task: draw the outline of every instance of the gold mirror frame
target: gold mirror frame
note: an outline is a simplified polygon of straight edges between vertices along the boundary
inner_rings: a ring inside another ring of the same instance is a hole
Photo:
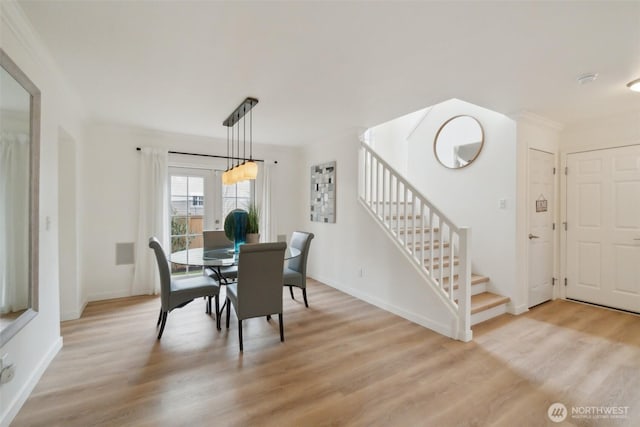
[[[28,162],[29,174],[28,196],[29,206],[28,216],[29,220],[28,253],[28,306],[25,311],[0,331],[0,349],[4,345],[37,315],[39,307],[38,295],[39,291],[39,276],[38,272],[39,260],[39,181],[40,159],[40,133],[41,95],[40,91],[35,85],[0,47],[0,65],[29,95],[29,158]]]
[[[484,143],[484,131],[482,125],[475,117],[467,115],[459,115],[450,118],[441,125],[436,134],[433,147],[435,157],[441,165],[449,169],[460,169],[468,166],[476,160],[482,150]],[[459,124],[461,119],[470,119],[474,121],[478,128],[479,134],[479,140],[475,139],[469,140],[470,139],[459,141],[466,136],[462,135],[460,136],[456,135],[444,134],[443,132],[447,126],[451,127],[457,120]],[[460,157],[456,151],[463,147],[471,145],[478,145],[474,152],[473,151],[471,156]],[[444,144],[446,144],[446,149],[452,151],[452,160],[449,162],[439,156],[439,142],[441,152]],[[464,162],[464,164],[456,165],[456,161]],[[448,139],[444,140],[445,135]],[[463,142],[457,144],[457,142]]]

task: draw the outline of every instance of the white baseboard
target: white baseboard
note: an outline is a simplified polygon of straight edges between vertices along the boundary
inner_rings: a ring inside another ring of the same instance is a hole
[[[440,322],[426,317],[420,314],[411,312],[391,304],[376,297],[349,286],[344,285],[323,277],[316,276],[312,278],[361,300],[385,310],[426,328],[430,329],[440,334],[453,339],[457,339],[455,329],[453,325]]]
[[[529,311],[529,309],[526,304],[523,304],[516,306],[510,303],[507,306],[507,312],[514,315],[519,315]]]
[[[61,312],[60,319],[62,321],[75,320],[80,318],[82,312],[78,311],[66,311],[62,313]]]
[[[101,292],[88,295],[87,300],[88,302],[106,300],[120,298],[128,297],[132,295],[130,290],[117,290],[119,291]],[[84,306],[83,309],[84,311]]]
[[[8,406],[0,421],[0,427],[8,427],[24,404],[51,362],[63,346],[63,338],[59,337],[47,352],[39,364],[10,404]]]

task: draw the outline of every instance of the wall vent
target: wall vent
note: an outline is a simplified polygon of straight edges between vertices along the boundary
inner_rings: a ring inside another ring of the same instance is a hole
[[[116,243],[116,265],[129,265],[134,264],[134,242],[128,242],[126,243]]]

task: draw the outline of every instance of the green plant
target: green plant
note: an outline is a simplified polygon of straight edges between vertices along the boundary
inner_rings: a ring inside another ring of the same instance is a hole
[[[260,213],[258,208],[256,204],[252,203],[249,206],[247,222],[247,233],[255,234],[259,234]]]

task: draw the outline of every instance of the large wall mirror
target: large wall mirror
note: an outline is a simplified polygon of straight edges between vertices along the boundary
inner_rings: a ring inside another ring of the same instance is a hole
[[[37,315],[38,307],[38,240],[39,226],[38,203],[40,127],[40,91],[10,58],[0,48],[0,347],[4,346],[15,334]]]
[[[453,117],[446,121],[439,129],[436,135],[434,143],[434,152],[436,157],[441,164],[448,168],[455,169],[462,168],[471,164],[479,155],[484,143],[484,135],[482,127],[478,120],[470,116],[463,115]]]

